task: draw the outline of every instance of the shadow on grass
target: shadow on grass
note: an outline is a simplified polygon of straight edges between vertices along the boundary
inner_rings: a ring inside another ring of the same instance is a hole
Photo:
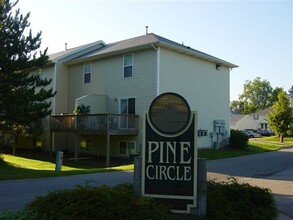
[[[99,159],[95,158],[91,158],[87,160],[83,160],[75,162],[70,160],[66,157],[64,158],[63,165],[64,170],[58,171],[53,170],[55,167],[55,159],[51,158],[48,156],[46,157],[34,155],[35,156],[16,155],[28,159],[33,159],[48,162],[52,162],[53,169],[42,169],[44,170],[36,169],[31,169],[18,166],[14,163],[10,163],[4,160],[0,153],[0,180],[28,179],[35,178],[40,178],[55,177],[73,175],[78,175],[96,173],[106,172],[121,171],[127,169],[123,166],[131,165],[131,162],[128,160],[122,160],[115,158],[112,159],[111,167],[105,167],[105,158]],[[36,164],[37,167],[37,161]]]
[[[97,168],[106,168],[106,158],[104,157],[98,157],[90,155],[79,155],[81,159],[74,161],[74,154],[64,153],[63,156],[63,165],[68,166],[74,168],[88,169]],[[29,149],[19,148],[21,149],[17,149],[15,156],[22,157],[28,159],[38,160],[55,164],[56,160],[56,151],[51,157],[48,152],[46,152],[34,149]],[[113,157],[111,158],[110,159],[111,167],[132,164],[133,162],[128,159],[122,158]],[[11,151],[10,150],[6,150],[0,149],[0,154],[2,153],[11,155]]]

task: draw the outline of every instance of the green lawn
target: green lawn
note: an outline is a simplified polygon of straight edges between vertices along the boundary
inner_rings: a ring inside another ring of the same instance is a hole
[[[63,166],[61,172],[55,172],[55,163],[42,160],[23,158],[25,157],[14,156],[7,154],[0,154],[0,180],[19,179],[37,178],[52,177],[72,175],[93,173],[104,172],[118,171],[127,170],[133,170],[133,164],[129,165],[118,166],[106,168],[97,168],[83,165],[83,164],[73,162],[65,162]]]
[[[72,161],[64,161],[61,172],[55,172],[55,162],[51,159],[43,159],[45,158],[35,159],[28,158],[26,157],[14,156],[7,154],[0,154],[0,180],[20,179],[37,178],[51,177],[71,175],[81,174],[85,174],[103,172],[117,171],[128,170],[133,170],[133,164],[120,166],[116,166],[108,168],[97,168],[97,166],[93,166],[88,164],[86,165],[82,163],[76,163]],[[199,158],[207,158],[208,160],[232,157],[240,156],[265,152],[277,150],[283,147],[288,146],[293,146],[293,138],[285,138],[284,143],[280,143],[278,137],[270,137],[266,138],[253,139],[249,141],[249,146],[245,149],[240,150],[234,149],[208,150],[199,150]]]
[[[283,147],[289,146],[293,146],[293,138],[291,137],[287,137],[284,139],[284,143],[280,143],[279,138],[277,137],[265,137],[261,138],[257,138],[249,140],[249,144],[247,148],[243,149],[231,149],[211,150],[199,150],[198,158],[206,158],[209,160],[224,158],[234,157],[252,154],[262,153],[272,151],[278,150]]]

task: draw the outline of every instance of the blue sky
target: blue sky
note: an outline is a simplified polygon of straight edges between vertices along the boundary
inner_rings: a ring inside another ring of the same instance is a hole
[[[238,1],[228,0],[192,0],[188,1],[152,0],[145,1],[133,0],[124,1],[114,0],[20,0],[18,6],[23,14],[31,12],[30,21],[33,34],[42,30],[42,46],[49,48],[49,54],[64,50],[64,43],[68,43],[68,48],[100,40],[109,43],[145,34],[145,26],[149,25],[149,32],[155,33],[172,40],[189,46],[193,48],[233,63],[240,66],[231,71],[230,84],[230,100],[236,100],[243,91],[243,85],[246,80],[253,80],[257,77],[268,80],[273,87],[283,87],[287,92],[293,83],[292,30],[293,23],[292,12],[293,6],[291,0],[242,0]]]

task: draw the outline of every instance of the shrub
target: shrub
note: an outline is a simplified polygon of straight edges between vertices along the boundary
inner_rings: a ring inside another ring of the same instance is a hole
[[[17,212],[5,211],[0,213],[0,220],[39,220],[36,214],[27,209],[23,209]]]
[[[286,132],[286,136],[289,137],[293,137],[293,127],[291,128]]]
[[[232,128],[231,133],[230,139],[229,141],[229,145],[231,148],[235,148],[239,149],[243,148],[247,146],[248,142],[249,139],[247,135],[241,131],[237,130],[233,130]]]
[[[266,220],[275,219],[278,215],[278,211],[276,207],[275,201],[272,194],[270,190],[262,188],[256,186],[252,186],[246,183],[242,184],[238,183],[235,178],[230,178],[229,182],[220,182],[210,181],[208,182],[207,201],[207,213],[209,219],[226,220],[234,219],[241,220],[251,219],[260,220]]]
[[[46,196],[39,197],[26,207],[33,213],[37,213],[38,219],[64,219],[62,220],[71,219],[101,219],[106,220],[129,219],[171,219],[172,215],[168,207],[157,203],[153,200],[149,198],[138,197],[134,196],[133,186],[129,184],[121,184],[114,187],[110,187],[105,185],[98,187],[78,187],[73,190],[60,190],[51,192]]]
[[[0,213],[0,219],[23,220],[33,220],[60,219],[64,220],[71,219],[93,219],[114,220],[126,219],[131,220],[142,219],[168,220],[173,219],[180,219],[185,216],[172,215],[167,206],[156,202],[153,199],[133,196],[133,186],[129,184],[122,184],[111,188],[105,185],[97,188],[93,187],[78,187],[72,190],[61,190],[52,192],[45,196],[37,198],[24,209],[16,213],[10,212],[4,212]],[[236,219],[239,220],[253,219],[258,220],[268,220],[275,219],[278,214],[274,198],[269,189],[265,189],[247,184],[239,184],[234,177],[227,182],[217,182],[212,180],[208,181],[207,199],[207,219],[228,220]]]

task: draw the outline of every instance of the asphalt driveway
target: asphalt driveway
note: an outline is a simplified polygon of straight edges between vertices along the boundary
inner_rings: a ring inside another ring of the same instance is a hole
[[[281,219],[293,219],[293,149],[289,148],[273,152],[244,156],[240,157],[208,161],[207,166],[209,179],[216,179],[226,181],[228,177],[232,176],[236,177],[239,182],[245,182],[254,185],[271,189],[277,202],[277,206],[281,212]],[[81,175],[61,177],[37,179],[18,180],[0,181],[0,211],[8,210],[15,211],[19,210],[26,204],[32,201],[36,196],[45,195],[52,190],[73,188],[77,185],[84,185],[99,186],[104,184],[112,186],[120,183],[129,182],[133,182],[133,171],[123,172],[116,172]]]
[[[277,206],[282,215],[281,214],[281,219],[293,219],[293,148],[285,148],[278,151],[259,154],[245,156],[226,159],[222,159],[210,161],[207,162],[208,178],[211,179],[216,179],[222,181],[226,181],[228,177],[232,176],[237,178],[238,182],[247,183],[261,187],[270,189],[274,195],[277,202]]]

